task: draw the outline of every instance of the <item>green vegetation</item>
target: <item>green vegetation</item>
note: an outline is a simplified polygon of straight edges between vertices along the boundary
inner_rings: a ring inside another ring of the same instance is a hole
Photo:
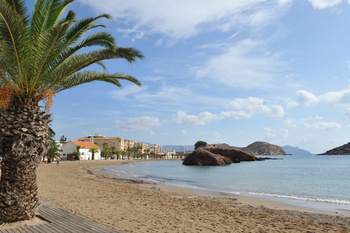
[[[195,149],[197,149],[201,147],[206,147],[207,146],[207,142],[203,141],[197,141],[194,146],[195,146]]]
[[[49,112],[53,102],[53,97],[60,92],[93,81],[102,81],[121,87],[120,80],[127,80],[141,87],[140,82],[132,76],[120,73],[109,74],[103,61],[114,59],[122,59],[133,63],[143,58],[141,52],[134,48],[118,47],[112,35],[107,32],[99,32],[95,30],[105,26],[95,22],[100,19],[110,19],[109,15],[105,14],[78,20],[74,11],[64,12],[74,0],[36,0],[32,14],[28,11],[24,0],[0,0],[0,124],[2,130],[0,134],[0,153],[3,157],[0,185],[0,203],[7,203],[5,207],[0,205],[0,221],[9,222],[32,219],[35,215],[37,206],[39,205],[37,193],[36,170],[41,158],[49,148],[48,130],[51,119]],[[103,68],[103,72],[88,70],[90,66],[96,64]],[[39,102],[45,103],[45,111],[40,107]],[[20,123],[16,119],[21,119]]]

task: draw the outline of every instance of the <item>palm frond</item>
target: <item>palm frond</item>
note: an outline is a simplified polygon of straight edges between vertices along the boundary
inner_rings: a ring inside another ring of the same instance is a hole
[[[25,2],[26,1],[20,0],[2,0],[0,1],[1,3],[5,2],[10,5],[15,12],[17,12],[18,15],[21,19],[24,24],[28,25],[29,23],[29,13],[26,7]]]
[[[101,81],[105,82],[110,83],[119,87],[121,87],[119,80],[126,80],[131,82],[141,87],[141,83],[135,78],[129,75],[124,74],[120,73],[110,74],[101,72],[85,71],[86,72],[76,73],[68,77],[63,80],[53,88],[53,91],[57,93],[62,91],[82,84],[91,82],[96,81]]]
[[[102,81],[121,87],[119,80],[127,80],[141,86],[139,81],[131,76],[123,74],[106,74],[107,68],[102,62],[111,59],[123,59],[132,64],[145,57],[138,49],[117,47],[114,37],[110,33],[104,32],[90,32],[99,27],[106,27],[102,24],[95,24],[98,19],[110,19],[109,15],[103,14],[78,21],[74,12],[69,10],[64,18],[63,13],[74,0],[36,0],[33,12],[30,18],[24,0],[0,0],[0,84],[10,88],[18,100],[26,100],[37,103],[47,97],[48,93],[55,94],[51,91],[58,92],[87,82]],[[104,72],[83,71],[93,64],[98,64],[103,68]],[[92,48],[91,52],[82,53],[82,49]]]
[[[26,31],[27,26],[20,16],[16,12],[13,7],[4,0],[1,0],[0,9],[0,41],[1,39],[0,47],[2,55],[1,57],[4,63],[11,64],[11,68],[12,80],[14,82],[23,88],[25,88],[24,85],[24,71],[21,66],[28,52],[27,29]]]

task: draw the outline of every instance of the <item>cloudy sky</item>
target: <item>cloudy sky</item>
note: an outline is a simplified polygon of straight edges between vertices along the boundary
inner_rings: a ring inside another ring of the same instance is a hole
[[[97,133],[107,136],[114,136],[162,145],[190,145],[201,139],[210,143],[226,143],[236,146],[246,146],[255,141],[264,141],[282,146],[286,145],[297,146],[313,153],[321,153],[348,142],[350,138],[350,1],[336,0],[248,0],[242,1],[220,0],[168,0],[128,0],[77,0],[70,7],[81,18],[107,13],[113,16],[112,20],[99,21],[107,26],[106,30],[115,36],[119,46],[134,47],[142,51],[147,58],[131,66],[124,61],[105,62],[109,72],[123,72],[138,78],[143,85],[142,89],[124,81],[122,89],[100,82],[83,85],[57,94],[52,110],[53,118],[52,126],[58,138],[63,135],[72,140]]]

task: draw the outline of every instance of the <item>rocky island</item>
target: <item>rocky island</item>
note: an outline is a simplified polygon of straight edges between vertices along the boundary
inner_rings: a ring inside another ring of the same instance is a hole
[[[350,155],[350,142],[348,143],[343,145],[327,151],[325,153],[319,154],[317,155]]]
[[[185,165],[200,165],[198,166],[207,165],[211,165],[215,166],[218,165],[222,165],[234,163],[239,163],[242,161],[260,161],[265,159],[255,157],[255,156],[248,152],[243,151],[239,149],[229,148],[231,149],[213,148],[201,148],[196,150],[187,156],[184,160],[182,164]]]
[[[268,143],[266,142],[258,141],[256,142],[255,142],[242,149],[244,151],[252,153],[254,155],[287,155],[283,149],[279,146]]]

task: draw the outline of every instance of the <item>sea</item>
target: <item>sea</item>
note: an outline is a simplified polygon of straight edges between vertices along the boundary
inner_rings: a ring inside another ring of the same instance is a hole
[[[272,160],[245,162],[222,166],[188,166],[182,165],[182,161],[166,161],[132,162],[122,166],[111,166],[102,168],[103,171],[115,176],[130,179],[142,180],[160,185],[180,187],[193,189],[203,193],[214,193],[239,197],[262,199],[276,201],[296,206],[341,213],[350,213],[350,156],[340,156],[292,155],[284,156],[269,156],[277,160]]]

